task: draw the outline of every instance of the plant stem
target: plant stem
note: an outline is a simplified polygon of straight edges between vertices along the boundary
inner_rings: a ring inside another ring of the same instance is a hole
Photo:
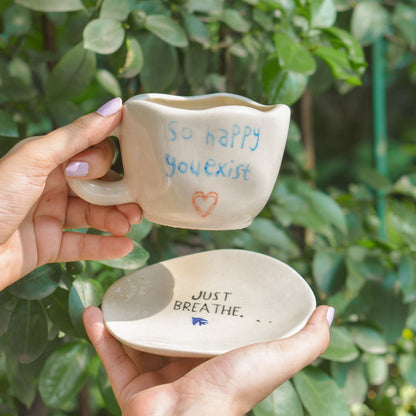
[[[52,22],[48,18],[46,14],[43,14],[41,18],[42,20],[42,31],[45,49],[54,53],[56,52],[56,39],[55,28]],[[51,72],[57,62],[53,60],[48,62],[48,67]]]
[[[86,383],[78,395],[79,412],[79,416],[90,416],[91,414],[89,406],[89,399],[88,386]]]
[[[386,92],[385,67],[385,40],[381,37],[374,42],[372,49],[372,56],[373,96],[373,115],[374,137],[374,154],[376,170],[383,175],[388,175],[387,156],[388,141],[387,136]],[[386,199],[384,191],[377,191],[377,212],[381,223],[379,233],[382,240],[386,239]]]
[[[310,90],[306,89],[300,101],[300,107],[301,127],[304,146],[306,157],[306,164],[305,168],[308,170],[312,170],[316,168],[315,151],[314,137],[313,128],[313,108],[312,95]]]
[[[308,170],[314,170],[316,166],[315,149],[313,126],[313,104],[311,90],[306,89],[300,101],[300,119],[303,142],[306,158],[306,164],[305,168]],[[314,232],[312,229],[306,228],[304,237],[306,246],[310,246],[312,244],[314,236]]]

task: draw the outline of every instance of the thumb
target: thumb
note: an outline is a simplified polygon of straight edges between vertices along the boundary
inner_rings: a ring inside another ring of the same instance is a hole
[[[35,140],[30,140],[16,151],[21,163],[25,162],[30,163],[36,162],[35,168],[43,169],[43,173],[47,175],[65,161],[91,146],[96,144],[108,137],[120,121],[122,116],[122,100],[119,98],[114,98],[102,106],[95,112],[81,117],[66,126],[57,129]]]
[[[215,385],[224,402],[231,403],[235,410],[232,414],[244,414],[270,394],[278,387],[314,360],[327,349],[329,342],[329,327],[332,322],[334,309],[327,306],[320,306],[315,311],[304,328],[296,334],[288,338],[280,340],[250,345],[213,358],[189,373],[187,377],[198,378],[200,385]],[[183,388],[178,379],[179,389]]]
[[[249,360],[246,360],[246,365],[252,366],[255,372],[250,377],[241,378],[244,380],[251,380],[246,385],[247,389],[241,397],[242,403],[246,402],[250,408],[251,408],[270,394],[279,386],[292,377],[303,368],[310,364],[324,352],[328,347],[330,338],[329,329],[333,319],[334,311],[333,307],[323,306],[319,306],[315,311],[304,328],[296,334],[288,338],[259,345],[257,347],[253,346]],[[247,368],[246,372],[251,371]],[[241,371],[245,371],[242,367]]]
[[[81,151],[101,141],[109,135],[120,121],[122,116],[122,102],[119,97],[110,101],[95,112],[84,116],[67,125],[56,130],[44,136],[23,140],[0,160],[0,199],[1,203],[0,218],[0,243],[6,241],[24,219],[43,192],[48,175],[59,165]]]

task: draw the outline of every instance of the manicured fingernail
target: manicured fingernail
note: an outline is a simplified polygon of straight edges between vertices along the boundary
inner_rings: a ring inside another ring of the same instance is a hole
[[[100,107],[96,112],[102,116],[106,117],[116,113],[117,112],[122,108],[122,102],[121,98],[117,97],[109,101]]]
[[[66,176],[73,177],[83,177],[87,175],[89,171],[89,166],[87,162],[76,161],[68,164],[65,170],[65,172]]]
[[[330,328],[333,322],[335,313],[335,309],[333,307],[329,307],[327,311],[326,317],[328,322]]]

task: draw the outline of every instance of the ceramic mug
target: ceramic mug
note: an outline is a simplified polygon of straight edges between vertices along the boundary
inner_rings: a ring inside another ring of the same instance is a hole
[[[247,227],[265,206],[272,191],[279,171],[289,128],[290,110],[286,105],[280,104],[267,106],[237,95],[225,93],[217,93],[199,96],[185,97],[162,94],[144,94],[133,97],[125,103],[123,119],[112,135],[119,138],[124,172],[123,180],[113,182],[68,178],[69,185],[78,196],[93,204],[108,205],[136,202],[141,206],[145,218],[154,223],[180,228],[214,230],[238,229]]]

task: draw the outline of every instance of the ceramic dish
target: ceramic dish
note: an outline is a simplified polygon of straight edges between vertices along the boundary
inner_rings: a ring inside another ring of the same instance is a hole
[[[152,265],[129,274],[114,283],[105,294],[102,305],[105,323],[110,333],[121,342],[139,350],[168,356],[205,357],[214,356],[245,345],[288,337],[297,332],[304,326],[316,306],[314,294],[303,278],[295,271],[284,263],[266,255],[242,250],[227,249],[210,251],[184,256]]]

